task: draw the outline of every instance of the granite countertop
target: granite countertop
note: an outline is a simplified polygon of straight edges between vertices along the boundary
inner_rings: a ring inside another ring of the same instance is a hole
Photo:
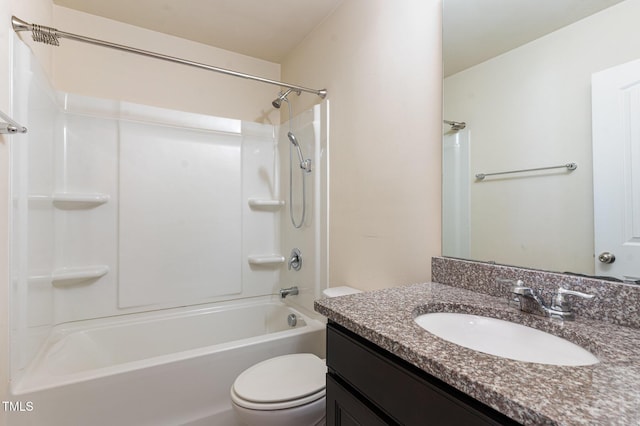
[[[562,322],[522,312],[508,305],[506,299],[436,283],[423,283],[315,301],[315,310],[328,318],[513,419],[521,423],[531,425],[640,425],[640,330],[604,322],[578,318],[572,322]],[[601,362],[590,366],[571,367],[547,365],[510,360],[482,353],[450,343],[424,330],[413,321],[416,316],[429,312],[455,312],[476,314],[508,320],[555,334],[584,347],[598,357]]]

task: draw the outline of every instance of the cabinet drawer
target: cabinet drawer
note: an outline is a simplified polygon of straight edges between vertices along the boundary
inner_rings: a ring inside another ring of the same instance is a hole
[[[382,411],[400,424],[409,425],[435,424],[440,425],[487,425],[516,424],[512,420],[413,366],[403,360],[334,323],[329,323],[327,330],[327,364],[330,374],[336,375]]]

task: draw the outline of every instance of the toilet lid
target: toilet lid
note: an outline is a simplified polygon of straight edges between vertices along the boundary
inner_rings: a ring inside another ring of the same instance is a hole
[[[313,354],[290,354],[269,359],[254,365],[246,370],[238,376],[233,385],[233,390],[236,395],[246,401],[258,403],[274,403],[295,400],[310,396],[324,390],[326,367],[325,362]]]

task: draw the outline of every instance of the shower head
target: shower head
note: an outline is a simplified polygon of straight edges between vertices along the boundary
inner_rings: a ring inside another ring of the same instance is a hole
[[[280,92],[278,96],[272,103],[273,107],[278,109],[282,106],[282,101],[288,101],[287,97],[288,95],[293,89],[288,89],[288,90],[284,92]]]
[[[290,88],[284,92],[280,92],[278,96],[272,103],[273,107],[278,109],[282,106],[282,101],[284,101],[288,102],[287,96],[294,90]],[[296,95],[300,95],[302,91],[296,90],[295,91]]]
[[[288,137],[291,142],[295,147],[299,147],[299,143],[296,137],[292,132],[288,132]]]

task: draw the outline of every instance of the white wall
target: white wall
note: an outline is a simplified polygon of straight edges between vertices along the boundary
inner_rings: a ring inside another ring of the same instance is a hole
[[[637,33],[637,17],[640,13],[640,0],[628,0],[620,4],[486,62],[447,78],[444,85],[446,120],[466,121],[471,137],[471,179],[476,174],[537,167],[576,162],[579,169],[569,174],[564,171],[547,174],[543,177],[525,177],[517,175],[510,179],[487,178],[484,182],[471,182],[471,258],[562,271],[593,273],[593,215],[591,137],[591,73],[640,57],[640,39],[629,35]]]
[[[441,127],[441,0],[351,0],[346,2],[285,59],[282,65],[282,78],[312,87],[327,86],[330,102],[330,162],[329,285],[349,285],[363,289],[372,289],[430,280],[430,256],[440,255]],[[302,97],[294,100],[298,111],[314,99]]]

